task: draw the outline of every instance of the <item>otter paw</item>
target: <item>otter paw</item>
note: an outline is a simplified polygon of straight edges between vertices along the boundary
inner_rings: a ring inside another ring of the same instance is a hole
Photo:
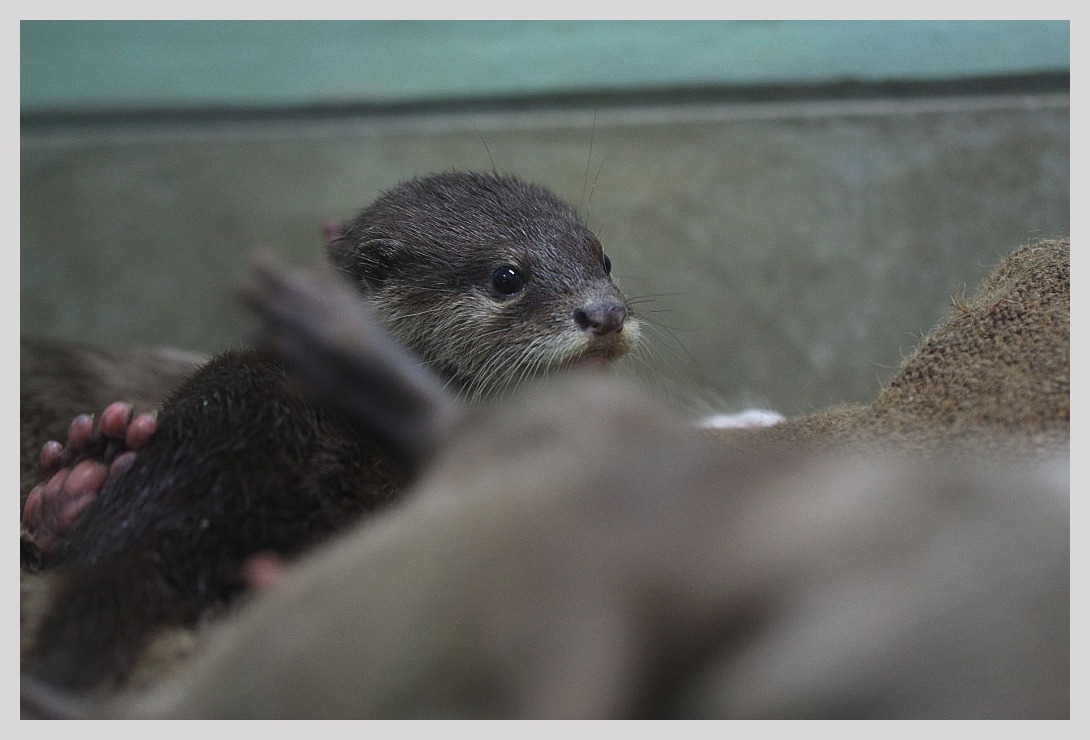
[[[287,560],[281,555],[271,551],[261,551],[251,555],[243,561],[240,571],[240,575],[247,588],[258,590],[266,590],[275,586],[284,578],[289,566]]]
[[[94,417],[89,414],[77,415],[70,424],[66,445],[50,440],[43,445],[40,460],[40,483],[29,492],[22,511],[22,528],[25,536],[42,555],[52,552],[88,505],[92,502],[107,482],[132,466],[138,450],[145,446],[155,433],[156,419],[153,413],[133,414],[131,403],[115,402],[105,408],[96,427]]]

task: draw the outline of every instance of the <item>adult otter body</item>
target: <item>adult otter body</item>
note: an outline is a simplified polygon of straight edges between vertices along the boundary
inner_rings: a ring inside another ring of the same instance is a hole
[[[255,552],[291,555],[395,498],[411,477],[414,465],[381,430],[363,429],[338,412],[301,395],[278,360],[258,350],[234,350],[215,357],[163,402],[156,432],[127,471],[111,479],[54,550],[40,554],[45,565],[64,571],[62,584],[41,627],[27,670],[48,682],[79,691],[125,678],[149,638],[162,626],[189,624],[242,589],[241,566]],[[609,275],[610,265],[600,243],[572,207],[547,190],[504,175],[449,173],[411,181],[382,196],[358,216],[330,246],[333,265],[358,286],[393,336],[420,357],[465,399],[499,396],[529,378],[574,365],[606,363],[628,352],[638,336],[638,321]]]

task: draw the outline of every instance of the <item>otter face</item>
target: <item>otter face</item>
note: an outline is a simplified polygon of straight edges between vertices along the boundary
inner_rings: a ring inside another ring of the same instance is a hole
[[[570,206],[548,190],[511,177],[492,174],[448,173],[408,182],[380,198],[354,221],[334,248],[334,262],[356,279],[389,330],[470,399],[503,393],[527,380],[563,368],[581,365],[604,365],[630,351],[639,337],[639,320],[610,276],[611,265],[599,241]]]

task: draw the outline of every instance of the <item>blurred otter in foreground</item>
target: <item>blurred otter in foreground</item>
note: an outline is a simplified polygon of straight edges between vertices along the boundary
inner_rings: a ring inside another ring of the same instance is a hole
[[[1069,244],[1050,241],[1018,250],[912,354],[873,405],[788,421],[786,426],[716,436],[696,430],[627,385],[572,378],[522,397],[519,413],[444,414],[445,396],[411,380],[401,388],[437,413],[416,417],[422,432],[439,441],[404,507],[345,534],[308,558],[214,633],[175,681],[96,705],[71,703],[28,681],[23,696],[37,711],[132,717],[492,717],[1061,718],[1069,716]],[[272,315],[271,340],[304,375],[317,346],[346,373],[329,388],[331,375],[311,376],[328,394],[360,368],[397,379],[399,366],[367,339],[377,331],[365,314],[347,318],[349,332],[315,332],[311,312],[331,297],[328,285],[271,273],[274,284],[298,286],[302,292],[267,290],[253,296]],[[364,399],[343,408],[360,425],[385,424]]]

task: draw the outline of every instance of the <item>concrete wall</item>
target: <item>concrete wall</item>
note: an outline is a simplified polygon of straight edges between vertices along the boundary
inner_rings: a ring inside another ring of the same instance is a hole
[[[972,288],[1001,254],[1034,237],[1067,233],[1069,218],[1069,116],[1066,95],[1027,95],[834,103],[428,116],[286,124],[197,126],[90,135],[24,136],[22,151],[22,332],[111,344],[164,343],[212,351],[244,339],[247,319],[232,295],[253,249],[265,246],[304,264],[320,260],[320,222],[329,217],[347,218],[380,192],[409,176],[455,167],[509,170],[552,187],[581,206],[609,249],[617,276],[652,326],[636,369],[726,406],[763,401],[790,413],[871,397],[916,338],[940,318],[961,286]]]
[[[618,278],[650,325],[646,344],[629,368],[687,401],[721,408],[764,403],[791,414],[871,398],[920,335],[939,320],[962,285],[971,290],[1002,254],[1033,238],[1066,234],[1069,228],[1069,98],[1065,90],[1013,86],[1003,94],[966,83],[957,95],[877,90],[867,97],[792,94],[663,102],[587,98],[569,105],[447,107],[282,116],[102,119],[90,125],[73,118],[24,123],[21,147],[21,332],[115,345],[166,344],[211,351],[245,340],[248,319],[233,296],[253,248],[267,247],[303,265],[321,260],[320,224],[327,218],[349,218],[377,194],[407,177],[450,168],[500,169],[546,184],[579,205],[608,248]]]

